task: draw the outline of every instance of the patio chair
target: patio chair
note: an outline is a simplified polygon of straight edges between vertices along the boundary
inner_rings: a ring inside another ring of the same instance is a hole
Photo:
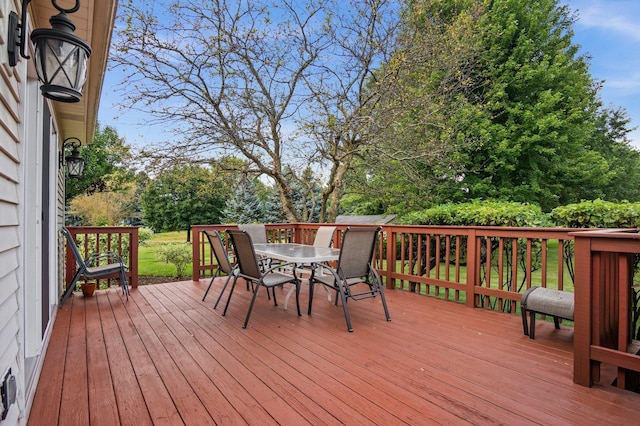
[[[246,231],[234,230],[228,230],[227,232],[232,241],[235,255],[239,270],[238,276],[255,284],[252,298],[243,327],[246,328],[259,290],[263,286],[268,290],[287,283],[293,283],[296,287],[296,300],[298,316],[301,315],[299,303],[300,283],[295,274],[289,275],[277,271],[283,264],[263,271],[260,266],[256,255],[251,237]],[[223,315],[225,315],[229,306],[237,280],[233,282],[224,310]],[[274,306],[277,306],[276,293],[274,291],[273,296]]]
[[[114,252],[100,252],[83,259],[73,238],[69,230],[63,226],[62,232],[75,259],[78,268],[72,279],[67,285],[66,289],[61,298],[60,306],[62,306],[75,287],[77,282],[80,278],[91,279],[110,278],[117,274],[119,278],[123,293],[128,301],[129,291],[126,275],[126,271],[127,267],[119,255]],[[99,263],[105,260],[107,263],[101,264]]]
[[[202,301],[205,301],[207,295],[213,283],[214,279],[222,273],[227,274],[227,278],[214,305],[214,309],[216,309],[231,279],[236,280],[238,271],[237,267],[232,265],[225,247],[219,232],[215,230],[210,232],[205,230],[203,232],[207,238],[217,261],[218,266],[215,273],[212,277],[206,291],[205,292]]]
[[[336,229],[336,226],[320,226],[317,231],[314,239],[313,246],[320,247],[331,247]]]
[[[336,291],[341,299],[348,331],[352,332],[353,330],[347,305],[347,298],[358,300],[380,296],[387,321],[391,321],[384,294],[382,283],[379,275],[373,266],[372,261],[376,246],[377,237],[381,227],[368,227],[364,228],[347,228],[343,236],[339,260],[335,269],[323,264],[314,264],[314,266],[323,266],[323,275],[315,273],[316,268],[312,268],[312,274],[309,280],[309,299],[308,314],[311,315],[314,289],[314,284],[319,283]],[[363,289],[361,288],[363,284],[367,286]],[[339,301],[336,296],[336,306]]]
[[[336,227],[334,226],[320,226],[317,231],[312,245],[316,247],[331,247],[333,240]],[[299,264],[294,266],[300,275],[298,275],[301,281],[307,281],[303,276],[309,276],[312,266],[308,264]],[[294,289],[292,286],[285,297],[285,301],[283,306],[286,311],[288,305],[288,301]],[[331,303],[331,291],[325,287],[327,295],[327,300]],[[293,273],[293,268],[289,268],[286,272],[289,273]]]
[[[247,232],[251,237],[252,243],[255,244],[267,243],[267,237],[266,228],[264,224],[238,224],[238,229]]]

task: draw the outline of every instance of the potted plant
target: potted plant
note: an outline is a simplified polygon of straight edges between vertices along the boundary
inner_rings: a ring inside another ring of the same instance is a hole
[[[81,283],[81,288],[82,292],[85,297],[89,297],[93,296],[94,293],[96,288],[96,283],[95,281],[93,282],[85,282]]]

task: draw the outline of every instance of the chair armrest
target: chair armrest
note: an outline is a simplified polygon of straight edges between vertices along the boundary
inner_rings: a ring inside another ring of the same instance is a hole
[[[286,263],[278,264],[263,271],[263,274],[266,274],[270,272],[277,271],[282,268],[289,266],[291,266],[294,270],[296,266],[296,263],[292,262],[288,262],[290,263]]]
[[[90,267],[95,265],[101,260],[107,260],[108,263],[124,263],[121,257],[118,253],[109,251],[107,252],[102,252],[91,255],[85,260],[86,265]]]

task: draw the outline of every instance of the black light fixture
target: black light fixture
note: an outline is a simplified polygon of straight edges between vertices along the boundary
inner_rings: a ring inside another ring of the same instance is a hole
[[[71,137],[64,140],[61,152],[59,154],[59,168],[66,164],[66,170],[70,177],[78,178],[82,176],[85,163],[83,158],[79,154],[78,149],[82,144],[78,138],[74,137]],[[65,157],[64,155],[68,146],[72,148],[71,154]]]
[[[76,25],[67,17],[67,13],[75,13],[80,8],[80,0],[76,0],[75,7],[69,9],[65,9],[58,6],[55,0],[51,0],[52,5],[61,13],[50,18],[51,29],[34,29],[31,34],[31,39],[35,46],[35,61],[38,78],[42,82],[41,91],[44,96],[53,100],[64,102],[78,102],[82,96],[81,91],[86,81],[87,73],[87,60],[91,54],[91,49],[87,42],[73,34]],[[9,27],[8,42],[9,66],[16,66],[18,59],[18,52],[24,59],[31,59],[26,53],[27,44],[26,37],[26,24],[27,8],[30,0],[22,0],[22,20],[20,24],[17,14],[12,11],[9,15]]]

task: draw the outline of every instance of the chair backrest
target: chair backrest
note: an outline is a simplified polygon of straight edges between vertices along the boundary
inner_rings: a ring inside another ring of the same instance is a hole
[[[247,232],[251,237],[251,239],[254,244],[267,243],[267,237],[266,228],[264,224],[238,224],[238,229]]]
[[[217,230],[209,231],[202,231],[206,236],[212,249],[215,256],[220,269],[222,271],[228,275],[230,275],[233,269],[233,267],[229,260],[228,255],[220,234]]]
[[[65,227],[63,227],[62,232],[73,255],[79,268],[87,268],[84,260],[80,253],[78,248],[69,230]]]
[[[335,226],[321,226],[317,230],[313,244],[313,246],[318,247],[329,247],[331,246],[336,228]]]
[[[226,230],[232,241],[238,267],[240,275],[258,280],[262,275],[251,237],[246,231],[238,230]]]
[[[376,245],[377,237],[381,228],[379,227],[367,227],[363,228],[347,228],[343,235],[337,269],[339,276],[346,279],[363,277],[369,273],[369,266],[372,261]]]

